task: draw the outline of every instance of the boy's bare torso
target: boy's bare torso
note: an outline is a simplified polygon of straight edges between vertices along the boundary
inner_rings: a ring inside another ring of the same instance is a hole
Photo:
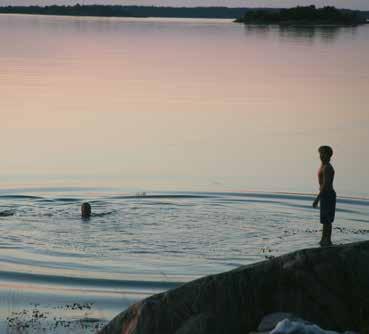
[[[320,192],[330,191],[333,190],[333,186],[334,176],[335,172],[333,166],[329,163],[325,164],[322,164],[319,169],[318,172],[318,177],[320,189]]]

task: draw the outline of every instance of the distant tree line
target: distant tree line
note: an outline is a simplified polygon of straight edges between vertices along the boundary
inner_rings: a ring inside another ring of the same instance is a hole
[[[328,6],[323,8],[317,8],[313,5],[304,7],[300,6],[288,9],[270,10],[259,10],[261,9],[247,11],[241,19],[236,20],[237,22],[261,24],[328,24],[351,25],[355,25],[365,23],[367,21],[365,13],[357,11],[338,9],[337,8]]]
[[[23,14],[52,15],[81,16],[119,17],[164,17],[197,18],[227,18],[234,19],[243,15],[248,8],[209,7],[167,7],[145,6],[132,6],[110,5],[83,5],[77,4],[72,6],[61,6],[57,5],[47,6],[12,6],[0,7],[0,13]]]
[[[90,5],[81,5],[77,4],[73,6],[59,6],[55,5],[47,6],[12,6],[0,7],[0,13],[19,14],[26,14],[49,15],[55,15],[78,16],[94,16],[117,17],[130,17],[134,16],[121,6]]]
[[[83,5],[77,4],[72,6],[61,6],[57,5],[45,6],[10,6],[0,7],[0,13],[17,14],[52,15],[81,16],[116,17],[156,17],[201,18],[211,18],[234,19],[239,18],[236,22],[255,23],[279,23],[291,21],[305,21],[313,23],[317,22],[332,23],[343,23],[352,24],[352,22],[365,21],[369,16],[369,12],[364,12],[344,10],[339,10],[333,7],[326,7],[321,9],[317,9],[313,6],[305,7],[297,7],[289,9],[271,9],[266,8],[260,9],[220,7],[171,7],[149,6],[96,5]]]

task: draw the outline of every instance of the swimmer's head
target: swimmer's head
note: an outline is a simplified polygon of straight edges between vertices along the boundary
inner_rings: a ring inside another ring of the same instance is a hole
[[[333,154],[333,151],[331,147],[329,146],[320,146],[318,150],[319,154],[320,154],[320,158],[322,162],[329,162]]]
[[[81,205],[81,214],[82,218],[89,218],[91,215],[91,205],[88,203],[86,202]]]

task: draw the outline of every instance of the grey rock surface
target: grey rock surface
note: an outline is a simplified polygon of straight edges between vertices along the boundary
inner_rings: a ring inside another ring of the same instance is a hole
[[[317,248],[302,250],[255,264],[244,266],[228,272],[209,276],[190,282],[170,291],[152,296],[133,305],[116,317],[98,333],[102,334],[185,334],[195,327],[199,334],[244,334],[255,331],[265,315],[278,312],[291,313],[321,327],[340,332],[352,330],[362,333],[369,333],[369,241],[324,248]]]

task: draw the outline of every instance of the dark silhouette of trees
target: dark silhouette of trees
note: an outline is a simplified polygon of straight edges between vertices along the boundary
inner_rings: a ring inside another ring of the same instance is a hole
[[[314,25],[318,24],[325,25],[329,24],[346,25],[356,25],[366,23],[366,16],[358,11],[344,10],[329,6],[322,8],[317,8],[313,5],[304,7],[299,6],[294,8],[274,10],[264,10],[260,9],[247,11],[241,19],[235,20],[238,22],[256,24],[314,24]]]
[[[315,6],[301,7],[297,7],[289,9],[261,9],[218,7],[172,7],[105,5],[83,5],[77,4],[73,6],[52,5],[50,6],[10,6],[0,7],[0,13],[23,14],[52,15],[81,16],[116,17],[167,17],[190,18],[229,18],[234,19],[240,17],[236,22],[269,24],[273,23],[278,24],[293,22],[296,23],[319,24],[345,24],[350,25],[364,23],[369,17],[369,12],[364,12],[345,10],[340,10],[333,7],[325,7],[318,10]]]
[[[88,5],[88,6],[77,4],[73,6],[60,6],[54,5],[42,7],[40,6],[14,6],[0,7],[0,13],[28,14],[47,15],[55,15],[78,16],[95,16],[118,17],[129,17],[134,16],[126,10],[121,6]]]
[[[234,19],[243,15],[248,8],[209,7],[166,7],[144,6],[131,6],[109,5],[83,5],[77,4],[73,6],[60,6],[56,5],[48,6],[14,6],[0,7],[0,13],[28,14],[47,15],[87,16],[114,17],[170,17],[193,18],[227,18]]]

